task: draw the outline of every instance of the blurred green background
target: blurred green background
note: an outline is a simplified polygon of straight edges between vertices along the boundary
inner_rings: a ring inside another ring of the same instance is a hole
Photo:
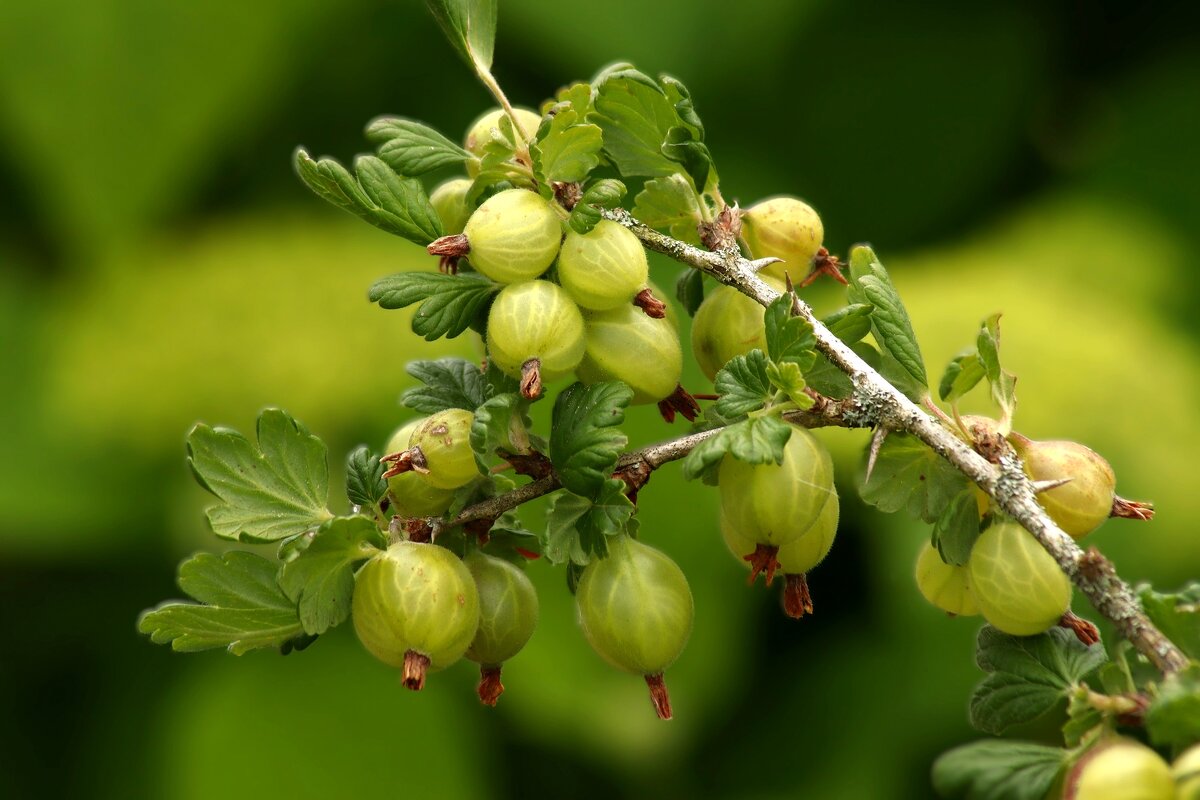
[[[368,305],[364,290],[376,276],[431,264],[422,251],[320,203],[294,178],[288,157],[297,144],[345,158],[365,148],[361,126],[381,112],[417,117],[456,137],[489,102],[415,0],[208,0],[10,0],[0,6],[0,413],[8,424],[0,445],[0,779],[4,797],[139,798],[426,796],[929,798],[928,765],[941,750],[974,737],[966,722],[975,620],[947,620],[918,597],[910,570],[926,531],[853,502],[863,434],[821,432],[837,457],[844,520],[831,558],[810,576],[818,613],[797,623],[782,617],[775,593],[749,588],[716,533],[716,493],[664,469],[641,495],[642,534],[685,567],[696,597],[697,623],[688,651],[668,674],[677,719],[656,721],[640,680],[610,671],[579,636],[561,571],[534,562],[545,617],[528,649],[505,670],[508,691],[495,711],[477,705],[472,665],[458,664],[415,696],[341,628],[300,655],[177,655],[135,634],[137,612],[178,593],[173,568],[188,552],[218,546],[202,519],[207,499],[183,466],[183,434],[198,419],[249,430],[260,407],[283,405],[329,443],[334,470],[355,443],[380,444],[403,417],[396,403],[407,359],[475,351],[465,340],[427,345],[409,333],[405,315]],[[1006,362],[1020,377],[1018,427],[1030,436],[1084,440],[1114,463],[1123,495],[1155,500],[1161,515],[1149,526],[1114,521],[1093,537],[1129,578],[1172,587],[1200,572],[1195,455],[1200,444],[1196,250],[1200,243],[1200,55],[1195,15],[1167,4],[1032,2],[1005,4],[686,0],[576,4],[502,0],[496,71],[513,100],[528,106],[617,58],[683,78],[706,121],[725,196],[747,203],[776,192],[802,195],[821,211],[832,250],[871,240],[906,297],[934,378],[987,314],[1003,310]],[[628,428],[637,443],[681,432],[639,408]],[[656,261],[655,280],[667,286],[679,269]],[[819,308],[838,302],[828,286],[810,295]],[[701,392],[704,380],[692,366],[685,382]]]

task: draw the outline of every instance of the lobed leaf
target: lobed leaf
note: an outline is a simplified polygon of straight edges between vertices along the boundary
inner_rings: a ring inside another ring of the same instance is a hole
[[[1017,637],[1005,634],[989,626],[983,626],[977,640],[976,659],[978,666],[989,675],[974,690],[969,706],[971,724],[979,730],[998,735],[1013,726],[1035,720],[1065,700],[1087,676],[1105,664],[1107,657],[1102,645],[1085,646],[1069,631],[1057,627],[1036,636]]]
[[[476,409],[470,433],[470,442],[481,471],[486,472],[496,460],[498,451],[522,455],[531,453],[534,449],[529,432],[532,423],[527,413],[530,402],[516,393],[495,395]]]
[[[553,114],[543,121],[530,150],[535,175],[544,183],[559,182],[582,182],[599,163],[603,142],[602,131],[597,125],[583,122],[578,112],[573,109],[569,103],[562,103],[552,109]]]
[[[1066,750],[1025,742],[998,740],[984,740],[957,747],[940,756],[933,765],[932,776],[934,787],[939,796],[951,800],[1043,800],[1067,763],[1069,755]]]
[[[382,117],[371,122],[366,129],[366,138],[376,145],[376,153],[382,161],[402,176],[416,177],[444,167],[460,164],[472,158],[472,154],[431,127],[417,121],[395,117]]]
[[[296,149],[295,163],[299,176],[314,193],[336,206],[384,230],[421,245],[426,245],[444,234],[440,220],[432,207],[420,181],[399,176],[390,166],[374,156],[360,156],[355,161],[355,175],[351,175],[339,162],[331,158],[312,159],[304,149]]]
[[[1139,589],[1138,597],[1146,613],[1163,634],[1193,660],[1200,660],[1200,582],[1191,582],[1178,593],[1163,594],[1156,592],[1149,586]]]
[[[572,210],[568,223],[576,233],[585,234],[591,231],[602,218],[600,209],[618,207],[627,190],[624,183],[615,179],[600,179],[585,190],[581,199]]]
[[[405,390],[400,396],[400,403],[420,413],[429,414],[452,408],[474,411],[487,400],[488,388],[485,376],[478,364],[459,357],[446,357],[441,359],[412,361],[407,364],[404,370],[421,384]]]
[[[291,600],[298,605],[299,617],[305,632],[314,635],[321,634],[345,621],[349,617],[354,585],[354,566],[387,548],[387,540],[371,519],[361,516],[335,518],[322,525],[304,551],[283,566],[279,574],[279,585]]]
[[[1016,404],[1015,386],[1016,377],[1002,368],[999,355],[1000,341],[999,320],[1001,314],[995,314],[984,320],[977,338],[978,359],[983,368],[990,385],[992,398],[1002,410],[1001,433],[1008,434]]]
[[[673,237],[688,241],[695,241],[697,237],[697,226],[703,217],[696,191],[683,176],[675,173],[647,181],[636,197],[632,214],[640,221],[650,227],[667,230]]]
[[[872,474],[862,487],[861,496],[864,501],[889,514],[904,509],[912,516],[928,523],[936,523],[949,505],[969,487],[968,479],[921,441],[910,434],[893,432],[888,435],[878,453]]]
[[[497,0],[426,0],[426,5],[453,47],[474,70],[484,72],[490,70],[494,53],[494,43],[497,20]]]
[[[874,309],[870,304],[862,303],[854,303],[837,310],[824,318],[822,322],[828,330],[848,345],[853,345],[865,337],[871,330],[871,315]]]
[[[278,563],[249,552],[232,551],[220,556],[207,553],[198,554],[180,564],[178,582],[183,590],[198,602],[169,601],[144,612],[138,620],[138,631],[149,635],[155,644],[168,644],[178,652],[194,652],[223,647],[237,656],[253,649],[269,647],[285,648],[305,635],[296,606],[284,593],[277,583]]]
[[[542,545],[543,555],[553,564],[568,562],[580,565],[588,564],[592,558],[604,557],[607,553],[607,537],[626,532],[634,522],[635,506],[624,493],[625,484],[622,480],[609,478],[593,500],[565,491],[556,494],[548,513],[546,533]]]
[[[299,422],[280,409],[266,409],[259,416],[256,427],[257,445],[235,430],[198,423],[187,437],[188,464],[198,482],[221,500],[220,504],[210,507],[207,514],[212,529],[218,536],[248,542],[274,542],[315,528],[333,515],[326,508],[328,492],[327,447]]]
[[[625,411],[633,396],[632,389],[620,382],[603,382],[585,386],[577,382],[560,393],[555,402],[552,417],[552,431],[549,448],[551,461],[563,486],[577,495],[594,498],[605,488],[618,458],[629,440],[617,426],[623,424]]]
[[[938,392],[940,399],[947,402],[954,403],[977,385],[987,374],[976,350],[967,350],[955,357],[947,366],[939,383]]]
[[[750,412],[763,408],[775,392],[767,370],[769,362],[762,350],[755,349],[744,355],[735,356],[714,377],[714,386],[720,397],[713,406],[716,413],[726,419],[736,419]]]
[[[851,281],[849,292],[851,302],[869,304],[874,307],[871,317],[872,331],[880,349],[902,367],[912,384],[909,388],[927,389],[928,385],[924,363],[909,316],[887,272],[869,246],[859,245],[851,251],[850,261]]]
[[[1153,743],[1160,746],[1169,746],[1180,749],[1200,740],[1200,664],[1193,662],[1183,670],[1168,677],[1160,685],[1157,695],[1145,713],[1145,725]]]
[[[765,416],[741,421],[721,428],[718,433],[694,447],[682,463],[683,476],[689,481],[702,476],[710,469],[716,466],[727,454],[751,464],[782,463],[786,444],[793,430],[790,425],[777,417]]]
[[[621,175],[654,177],[669,175],[676,172],[678,165],[663,153],[663,146],[671,129],[679,124],[679,119],[672,103],[663,90],[653,79],[625,64],[601,74],[593,84],[595,88],[594,107],[586,120],[602,128],[605,155],[617,168]]]
[[[382,474],[386,471],[385,465],[379,461],[379,454],[372,452],[368,446],[362,445],[354,450],[348,455],[346,469],[346,489],[349,502],[354,505],[376,509],[387,493],[388,485]]]
[[[449,275],[439,273],[410,272],[384,277],[369,287],[368,298],[386,309],[397,309],[420,303],[412,321],[412,330],[429,341],[445,336],[452,338],[461,334],[486,311],[495,294],[501,287],[476,274],[468,273]]]
[[[816,352],[816,340],[812,325],[803,319],[792,315],[794,294],[785,292],[768,306],[764,313],[765,338],[770,359],[776,363],[795,362],[803,372],[811,369],[815,362]]]

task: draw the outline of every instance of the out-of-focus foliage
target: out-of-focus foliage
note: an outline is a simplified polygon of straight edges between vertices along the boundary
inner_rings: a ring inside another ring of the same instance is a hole
[[[346,451],[362,441],[378,448],[405,415],[397,405],[407,359],[478,353],[470,337],[429,345],[410,333],[407,315],[368,304],[367,285],[387,273],[435,266],[419,249],[318,203],[297,180],[288,161],[296,144],[346,160],[366,148],[361,126],[380,113],[422,119],[454,139],[490,102],[416,1],[154,3],[147,0],[11,0],[0,5],[0,408],[8,426],[0,442],[0,773],[11,796],[186,798],[411,794],[445,797],[777,796],[926,798],[933,755],[965,739],[976,622],[946,619],[918,596],[910,569],[927,531],[853,503],[864,434],[820,430],[835,455],[844,519],[831,557],[810,576],[817,615],[794,623],[778,613],[776,594],[749,588],[719,539],[714,491],[664,468],[640,494],[641,535],[681,564],[696,594],[696,629],[669,678],[677,719],[656,721],[639,679],[611,671],[583,642],[561,570],[532,563],[543,619],[528,648],[504,669],[507,691],[494,712],[475,703],[471,666],[460,663],[413,696],[342,630],[283,660],[266,654],[177,656],[135,635],[136,612],[170,595],[175,562],[191,551],[217,548],[201,511],[211,500],[185,473],[183,437],[197,419],[249,431],[260,407],[282,405],[330,444],[334,486]],[[1114,464],[1120,494],[1157,501],[1153,523],[1109,522],[1092,538],[1128,576],[1172,588],[1200,559],[1193,471],[1200,369],[1193,302],[1200,223],[1197,24],[1164,7],[1082,8],[1072,3],[925,6],[921,13],[879,0],[805,3],[623,0],[589,5],[502,0],[494,70],[515,102],[531,105],[616,58],[679,75],[690,87],[728,198],[748,203],[774,193],[800,194],[820,211],[834,253],[869,239],[901,292],[932,374],[972,340],[984,316],[1003,311],[1004,366],[1018,375],[1017,429],[1038,438],[1078,438]],[[634,445],[680,433],[640,406],[624,425]],[[817,284],[806,294],[824,313],[836,307],[839,289]],[[653,257],[654,282],[670,287],[679,267]],[[964,400],[964,410],[990,411],[981,388]],[[691,362],[684,385],[708,389]],[[550,416],[546,402],[533,409],[543,432]],[[539,526],[544,508],[535,504],[524,521]]]

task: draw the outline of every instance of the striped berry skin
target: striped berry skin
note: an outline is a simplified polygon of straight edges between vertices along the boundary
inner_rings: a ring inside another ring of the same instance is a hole
[[[657,320],[631,304],[627,303],[610,311],[585,314],[585,352],[577,370],[578,379],[588,384],[619,379],[634,390],[633,404],[654,403],[671,395],[680,381],[683,364],[682,348],[674,324],[669,316]]]
[[[783,464],[752,465],[727,455],[720,466],[719,477],[721,508],[731,524],[744,536],[759,544],[780,547],[801,537],[817,520],[830,498],[836,496],[833,480],[832,460],[827,450],[810,432],[802,428],[794,428],[785,448]]]
[[[968,568],[964,565],[951,565],[943,561],[937,549],[927,541],[922,547],[916,563],[915,578],[919,591],[929,603],[947,613],[957,616],[975,616],[980,613],[978,603],[971,588]]]
[[[469,246],[468,259],[472,267],[493,281],[508,284],[531,280],[543,274],[558,255],[562,239],[562,226],[560,218],[549,202],[533,192],[523,189],[509,189],[492,196],[477,208],[467,221],[463,230]]]
[[[352,603],[352,621],[359,640],[372,655],[388,665],[407,668],[417,657],[427,660],[419,680],[423,684],[425,670],[436,671],[449,666],[464,655],[474,639],[480,618],[479,596],[472,576],[461,560],[450,551],[437,545],[403,541],[396,543],[364,565],[356,577]]]
[[[824,233],[820,217],[809,205],[794,197],[779,196],[763,200],[746,209],[742,215],[742,237],[754,258],[772,257],[782,259],[783,263],[775,263],[767,266],[762,272],[781,279],[786,271],[797,281],[808,272],[811,261],[821,247]]]
[[[502,108],[493,108],[480,116],[470,126],[464,140],[464,148],[477,157],[482,157],[494,131],[498,136],[501,119],[506,115]],[[532,110],[517,105],[514,110],[522,134],[527,143],[533,139],[541,123],[541,116]],[[478,173],[479,165],[475,162],[468,161],[468,172],[473,179]]]
[[[559,282],[577,304],[583,309],[595,311],[611,310],[630,303],[633,297],[647,285],[649,275],[646,255],[638,239],[629,230],[610,220],[602,220],[588,233],[567,232],[559,256],[557,272]]]
[[[1188,795],[1179,792],[1171,768],[1155,751],[1133,739],[1115,737],[1107,742],[1103,742],[1087,753],[1078,761],[1067,776],[1065,797],[1075,800],[1184,800]]]
[[[466,654],[467,658],[486,667],[497,666],[515,656],[531,638],[539,618],[539,604],[536,591],[530,579],[521,568],[507,561],[473,550],[463,561],[474,578],[480,601],[480,623],[474,639]]]
[[[981,612],[989,624],[1005,633],[1018,636],[1027,636],[1041,633],[1056,625],[1064,613],[1069,610],[1072,592],[1070,581],[1054,560],[1029,532],[1014,522],[999,522],[988,527],[974,544],[968,562],[970,584]]]
[[[1035,480],[1071,479],[1067,484],[1037,494],[1037,498],[1048,514],[1060,528],[1077,540],[1082,538],[1100,526],[1112,513],[1116,482],[1115,474],[1107,461],[1093,450],[1076,442],[1059,440],[1039,442],[1014,433],[1009,437],[1017,454],[1023,459],[1026,472]]]
[[[520,379],[524,364],[531,359],[539,359],[542,380],[549,381],[570,374],[579,365],[585,350],[584,320],[579,310],[562,288],[547,281],[535,280],[508,286],[499,292],[490,310],[487,329],[487,349],[491,361],[506,374]]]
[[[425,460],[424,471],[418,471],[418,478],[439,489],[455,489],[465,485],[480,475],[469,438],[474,418],[473,412],[455,408],[442,411],[429,416],[413,432],[409,443],[409,447],[419,447]]]
[[[832,494],[815,521],[795,539],[779,547],[776,557],[779,569],[786,574],[801,575],[807,573],[821,563],[831,550],[836,535],[840,510],[840,504],[837,494]],[[759,543],[743,533],[722,513],[720,519],[721,531],[726,544],[732,554],[750,568],[746,558],[754,553]]]
[[[719,286],[706,296],[695,314],[691,335],[691,343],[694,356],[705,375],[712,381],[720,369],[733,357],[746,354],[755,349],[766,350],[764,319],[765,307],[730,286]],[[767,283],[780,292],[785,286],[781,280],[764,276]]]
[[[429,199],[442,224],[444,234],[451,235],[462,233],[466,224],[475,209],[467,201],[467,194],[472,182],[468,179],[460,178],[445,181],[437,186],[430,194]]]
[[[439,516],[448,509],[453,500],[455,490],[438,488],[413,471],[407,471],[388,478],[390,501],[389,513],[404,518]],[[408,449],[414,432],[425,422],[426,418],[418,418],[405,424],[396,431],[390,439],[385,449],[385,454],[400,452]]]

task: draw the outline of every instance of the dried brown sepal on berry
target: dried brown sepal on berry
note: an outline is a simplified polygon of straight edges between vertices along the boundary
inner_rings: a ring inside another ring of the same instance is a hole
[[[646,675],[645,680],[650,692],[651,699],[657,715],[660,719],[667,720],[672,719],[672,710],[668,691],[663,680],[663,675],[659,673],[654,675]]]
[[[576,182],[553,182],[551,184],[556,202],[566,210],[569,211],[573,210],[583,196],[582,186]]]
[[[695,398],[683,388],[681,384],[677,384],[676,388],[672,394],[657,403],[660,414],[666,422],[673,423],[677,412],[689,421],[693,421],[700,415],[701,410]]]
[[[663,319],[666,315],[666,307],[665,303],[657,298],[649,287],[640,290],[633,300],[633,305],[643,310],[646,315],[655,319]]]
[[[771,545],[759,543],[756,547],[755,551],[742,558],[750,564],[751,572],[747,581],[747,585],[753,585],[759,575],[763,573],[766,586],[770,586],[776,572],[780,567],[777,557],[779,547]]]
[[[1128,500],[1119,496],[1114,496],[1110,517],[1129,519],[1141,521],[1149,521],[1154,517],[1155,511],[1153,504],[1148,502]]]
[[[1091,622],[1077,616],[1072,611],[1067,611],[1059,621],[1058,626],[1071,631],[1082,644],[1089,647],[1101,641],[1098,628]]]
[[[462,258],[470,253],[470,244],[466,234],[460,233],[437,238],[426,247],[428,254],[449,258]]]
[[[821,247],[813,257],[809,272],[799,284],[799,288],[806,288],[822,276],[828,276],[843,285],[848,285],[848,281],[842,271],[842,265],[837,256],[831,255],[826,247]]]
[[[405,654],[402,672],[402,682],[405,687],[414,691],[421,691],[424,687],[427,673],[431,662],[429,657],[413,650],[408,650]]]
[[[392,465],[382,476],[385,479],[410,471],[415,471],[420,473],[428,471],[425,456],[420,447],[414,447],[409,449],[385,455],[380,458],[380,462]]]
[[[811,596],[805,574],[785,574],[785,586],[783,598],[784,611],[790,618],[799,619],[805,615],[814,613]]]
[[[543,389],[540,371],[541,362],[539,358],[532,358],[523,363],[521,370],[520,391],[522,396],[527,399],[534,400],[542,394]]]
[[[476,690],[481,702],[486,706],[495,707],[499,698],[504,691],[504,687],[501,681],[501,666],[480,666],[480,680]]]

